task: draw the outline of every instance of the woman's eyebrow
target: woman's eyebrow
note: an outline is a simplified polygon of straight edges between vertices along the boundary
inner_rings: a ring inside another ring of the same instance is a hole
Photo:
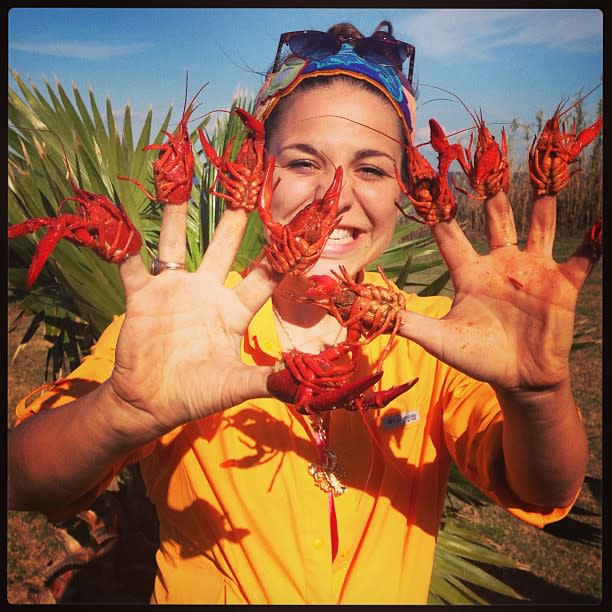
[[[355,154],[355,159],[361,159],[371,157],[385,157],[395,163],[395,158],[389,153],[376,149],[367,148],[357,150]],[[315,147],[307,143],[292,143],[282,148],[280,151],[295,150],[315,156],[320,154],[320,151]]]

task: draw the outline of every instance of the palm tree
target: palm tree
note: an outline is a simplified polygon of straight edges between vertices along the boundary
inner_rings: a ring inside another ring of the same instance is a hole
[[[8,220],[11,225],[35,217],[53,217],[57,215],[57,203],[73,195],[65,174],[68,163],[76,181],[83,189],[104,195],[116,203],[120,201],[143,238],[142,256],[146,264],[156,251],[162,210],[129,182],[118,180],[119,175],[129,176],[148,186],[151,181],[151,165],[156,153],[141,151],[150,142],[161,143],[170,123],[172,107],[167,112],[156,136],[151,140],[152,110],[147,113],[141,134],[134,143],[130,106],[125,107],[119,134],[110,100],[106,99],[106,121],[100,114],[93,91],[89,91],[90,111],[75,84],[72,90],[74,104],[59,81],[54,88],[47,82],[47,98],[32,83],[29,88],[17,73],[11,72],[21,94],[9,87]],[[114,315],[124,312],[125,301],[116,266],[103,261],[89,250],[61,241],[50,255],[32,291],[25,290],[25,277],[40,236],[40,231],[9,242],[9,297],[19,303],[22,314],[34,315],[20,345],[21,349],[43,324],[46,338],[51,342],[47,362],[53,380],[76,367]],[[517,564],[499,555],[477,533],[445,519],[439,534],[430,594],[431,603],[487,603],[470,585],[518,599],[517,593],[477,564],[518,568]],[[432,295],[441,291],[450,279],[446,268],[431,281],[419,282],[418,274],[425,271],[432,272],[442,264],[429,232],[418,232],[423,228],[415,222],[405,221],[397,226],[392,245],[371,267],[378,265],[401,287],[410,287],[423,295]],[[223,200],[208,193],[216,171],[196,154],[193,197],[189,210],[187,243],[188,249],[187,267],[192,270],[198,265],[223,210]],[[251,215],[243,243],[234,263],[235,269],[241,270],[257,256],[263,243],[263,232],[257,215]],[[212,128],[211,142],[217,151],[224,151],[231,139],[242,134],[242,123],[232,114],[222,114]],[[455,474],[449,486],[450,493],[476,503],[484,503],[477,492]],[[232,104],[249,110],[252,104],[247,98],[237,97]],[[209,115],[192,132],[193,141],[198,127],[205,127],[212,121]]]

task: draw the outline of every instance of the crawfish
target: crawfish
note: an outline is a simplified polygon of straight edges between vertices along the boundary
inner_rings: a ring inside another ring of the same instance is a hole
[[[563,100],[557,107],[552,117],[546,122],[540,135],[534,139],[529,152],[529,169],[531,182],[536,196],[551,195],[556,195],[566,187],[573,176],[580,171],[580,167],[570,170],[570,164],[576,163],[579,154],[599,134],[604,121],[600,118],[576,135],[576,124],[575,119],[570,132],[564,132],[565,126],[559,127],[559,117],[570,109],[562,112]]]
[[[154,150],[159,150],[159,156],[153,163],[154,181],[156,193],[156,197],[152,196],[138,180],[130,177],[120,176],[120,179],[129,181],[136,185],[143,193],[153,201],[157,200],[162,205],[177,205],[185,203],[190,199],[193,185],[194,165],[194,158],[191,137],[188,130],[188,123],[195,109],[194,104],[197,97],[207,84],[205,84],[196,93],[188,105],[184,108],[182,116],[174,133],[163,131],[169,140],[162,144],[151,144],[143,147],[143,151]]]
[[[317,261],[329,237],[342,218],[336,217],[343,175],[342,167],[337,168],[332,183],[322,198],[312,202],[296,213],[289,223],[285,225],[275,222],[272,217],[270,210],[274,186],[273,177],[275,161],[272,157],[267,164],[264,183],[258,205],[258,212],[262,221],[268,232],[268,244],[264,246],[264,251],[273,269],[282,274],[302,275],[307,273]]]
[[[68,172],[69,182],[75,197],[67,197],[58,204],[59,214],[65,201],[76,201],[76,212],[60,214],[56,217],[40,217],[29,219],[8,228],[8,238],[13,239],[35,232],[42,227],[48,230],[38,243],[26,279],[26,288],[30,290],[40,274],[45,263],[60,239],[64,238],[76,245],[90,248],[101,258],[110,263],[120,263],[132,255],[139,253],[142,243],[141,237],[121,204],[115,205],[105,195],[92,193],[79,187],[74,180],[64,150],[64,158]]]
[[[407,305],[404,294],[397,290],[386,276],[382,268],[378,265],[378,269],[387,287],[383,287],[368,283],[355,283],[344,266],[340,266],[340,272],[332,271],[333,277],[325,275],[314,275],[309,278],[313,285],[305,291],[305,295],[296,300],[314,304],[326,310],[343,326],[347,328],[347,342],[357,342],[362,335],[368,343],[381,334],[390,334],[389,341],[378,360],[374,372],[381,371],[383,361],[388,354],[402,322],[402,313]]]
[[[457,207],[455,198],[449,187],[446,175],[437,173],[431,165],[419,151],[417,146],[407,146],[407,166],[408,182],[407,186],[402,180],[399,171],[395,168],[396,178],[402,191],[413,205],[415,210],[422,219],[406,214],[396,202],[397,207],[405,217],[431,226],[441,221],[449,221],[455,217]]]
[[[268,377],[267,388],[276,397],[282,401],[295,404],[297,411],[303,414],[319,413],[342,408],[352,411],[383,407],[414,385],[416,380],[378,392],[366,391],[379,381],[383,373],[377,372],[355,380],[351,379],[355,366],[352,360],[347,363],[335,363],[351,350],[351,345],[345,342],[335,347],[330,347],[315,355],[294,350],[283,354],[282,367]]]
[[[457,160],[460,164],[464,169],[467,165],[463,149],[459,143],[450,144],[447,137],[439,123],[434,118],[429,118],[430,134],[430,143],[432,147],[438,155],[438,172],[440,176],[447,176],[449,168],[452,162]]]
[[[472,152],[473,134],[471,134],[468,146],[465,150],[467,160],[462,156],[456,157],[476,194],[471,194],[460,188],[452,181],[456,189],[471,198],[481,200],[489,199],[501,191],[508,192],[509,182],[509,166],[507,158],[508,149],[506,135],[503,127],[501,133],[501,148],[488,129],[480,111],[480,116],[472,115],[477,124],[478,134],[473,156]],[[444,141],[440,138],[435,140],[432,136],[431,145],[439,154],[438,143]],[[431,125],[434,120],[429,120]]]
[[[262,123],[246,111],[237,107],[235,111],[250,133],[241,146],[235,160],[230,159],[234,139],[230,140],[222,157],[218,155],[208,140],[205,133],[202,129],[198,130],[199,136],[204,152],[213,165],[217,168],[217,175],[209,192],[227,201],[227,205],[232,209],[242,208],[248,211],[255,210],[264,179],[264,161],[265,131]],[[218,182],[223,186],[225,194],[215,190]]]

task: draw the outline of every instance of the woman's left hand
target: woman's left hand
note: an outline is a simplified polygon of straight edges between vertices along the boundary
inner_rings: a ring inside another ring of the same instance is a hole
[[[478,255],[456,221],[439,223],[431,229],[450,271],[455,294],[451,309],[443,318],[435,320],[410,312],[404,314],[400,335],[414,340],[439,359],[474,378],[490,383],[497,391],[526,392],[554,389],[569,378],[569,354],[573,339],[574,313],[579,292],[599,256],[597,245],[587,238],[566,262],[558,263],[551,257],[556,227],[556,197],[543,195],[534,201],[531,223],[525,248],[521,250],[518,246],[512,211],[505,192],[500,192],[485,203],[489,251],[486,255]]]

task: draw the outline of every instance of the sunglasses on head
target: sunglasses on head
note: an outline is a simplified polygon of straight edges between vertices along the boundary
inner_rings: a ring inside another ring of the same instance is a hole
[[[343,43],[351,44],[356,54],[363,58],[377,65],[394,67],[401,73],[404,62],[409,58],[409,65],[406,77],[409,83],[412,83],[415,52],[414,46],[396,39],[390,34],[382,31],[375,32],[372,36],[361,38],[355,38],[351,36],[340,36],[327,32],[312,30],[301,30],[303,31],[286,32],[281,35],[272,72],[277,72],[282,61],[281,52],[284,45],[288,45],[293,54],[305,59],[320,59],[337,54]]]

